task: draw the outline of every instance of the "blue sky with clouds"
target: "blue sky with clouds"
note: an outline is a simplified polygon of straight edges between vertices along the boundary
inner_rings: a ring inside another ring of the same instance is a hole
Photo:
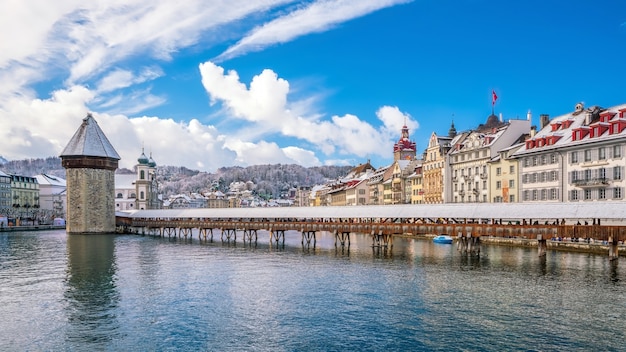
[[[431,133],[446,134],[453,119],[457,130],[473,129],[491,114],[491,90],[498,94],[495,111],[506,119],[524,118],[530,109],[536,125],[540,114],[560,115],[571,111],[577,102],[608,107],[626,102],[626,3],[619,0],[506,2],[491,0],[273,0],[185,1],[151,0],[54,1],[0,1],[0,156],[9,159],[37,158],[58,155],[90,110],[122,158],[121,167],[133,167],[143,145],[160,165],[178,165],[211,172],[222,166],[279,163],[356,165],[369,159],[377,167],[392,162],[392,146],[406,122],[421,153]]]

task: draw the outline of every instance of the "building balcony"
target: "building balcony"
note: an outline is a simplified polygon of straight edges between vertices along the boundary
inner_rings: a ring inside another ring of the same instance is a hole
[[[610,182],[607,178],[590,178],[592,179],[587,179],[573,180],[572,183],[575,186],[583,188],[587,188],[600,187],[608,186]]]

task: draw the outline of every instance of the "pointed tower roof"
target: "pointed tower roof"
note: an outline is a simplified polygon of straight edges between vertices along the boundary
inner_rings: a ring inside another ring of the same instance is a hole
[[[87,156],[107,158],[118,160],[121,158],[120,157],[111,144],[103,132],[99,127],[93,116],[89,113],[83,120],[81,125],[69,142],[61,154],[60,157],[77,156]]]

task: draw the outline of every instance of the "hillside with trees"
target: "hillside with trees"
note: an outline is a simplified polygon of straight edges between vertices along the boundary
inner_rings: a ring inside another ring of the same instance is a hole
[[[342,177],[347,174],[352,166],[331,166],[305,167],[293,164],[277,164],[275,165],[257,165],[245,167],[222,167],[214,173],[203,172],[180,166],[157,166],[157,173],[160,192],[166,197],[175,194],[196,192],[197,193],[212,190],[226,191],[231,183],[238,181],[244,182],[251,181],[256,185],[255,193],[264,198],[279,198],[291,188],[309,187]],[[32,176],[43,173],[59,177],[65,178],[65,170],[62,166],[60,157],[50,157],[43,159],[31,159],[12,161],[8,161],[0,165],[0,170],[8,174],[14,174],[26,176]],[[118,169],[115,173],[122,174],[134,173],[134,170],[124,169]]]

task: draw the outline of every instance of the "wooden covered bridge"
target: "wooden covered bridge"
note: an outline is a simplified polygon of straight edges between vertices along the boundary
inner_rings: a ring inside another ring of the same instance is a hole
[[[608,244],[610,259],[618,258],[618,244],[626,241],[626,202],[607,202],[559,203],[540,204],[518,203],[481,203],[373,206],[327,207],[215,208],[144,210],[116,213],[116,222],[119,232],[149,234],[163,236],[191,237],[195,228],[199,238],[213,238],[214,230],[218,230],[222,239],[235,240],[239,231],[245,240],[257,240],[257,230],[267,230],[270,234],[270,241],[283,242],[287,231],[296,231],[301,233],[303,243],[316,242],[316,233],[326,231],[335,235],[336,244],[349,245],[351,232],[372,236],[372,246],[392,247],[394,235],[447,234],[456,238],[461,251],[475,253],[480,251],[480,238],[484,236],[494,237],[534,239],[538,241],[539,255],[545,255],[547,240],[564,239],[600,242]]]

